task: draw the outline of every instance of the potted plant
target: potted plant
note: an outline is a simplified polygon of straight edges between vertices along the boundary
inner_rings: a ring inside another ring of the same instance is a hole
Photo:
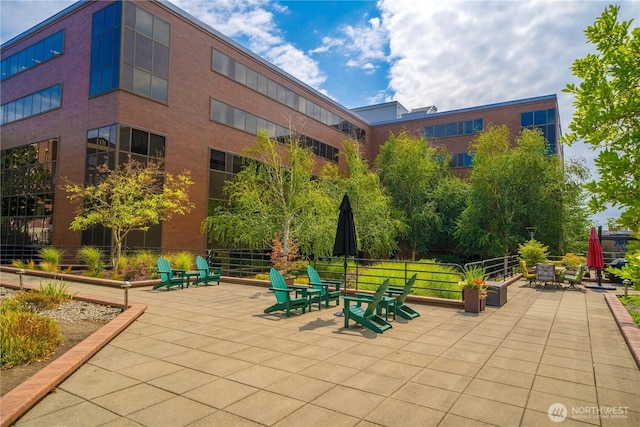
[[[465,312],[478,313],[485,309],[487,292],[487,286],[486,281],[487,275],[483,267],[477,266],[472,266],[464,268],[462,275],[462,280],[459,284],[463,292],[464,307]]]

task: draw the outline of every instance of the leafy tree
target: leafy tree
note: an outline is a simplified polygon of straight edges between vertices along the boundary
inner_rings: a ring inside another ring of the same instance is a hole
[[[385,188],[392,197],[395,211],[399,219],[410,228],[406,238],[411,250],[413,260],[417,254],[427,254],[431,246],[441,235],[443,231],[451,226],[452,219],[457,217],[461,211],[450,205],[445,191],[454,190],[453,196],[459,193],[455,190],[457,178],[452,177],[447,165],[449,156],[430,146],[426,139],[419,137],[412,137],[403,131],[397,136],[392,134],[381,148],[376,160],[381,180]],[[452,218],[447,214],[456,215]]]
[[[392,211],[392,200],[385,193],[379,177],[376,173],[370,170],[367,163],[360,155],[356,144],[349,142],[344,142],[344,150],[349,174],[348,178],[344,178],[339,181],[339,189],[349,194],[353,211],[359,250],[365,252],[371,257],[382,258],[390,256],[397,248],[397,242],[398,236],[408,232],[406,225],[394,218]],[[333,232],[335,236],[335,224]]]
[[[566,159],[563,166],[564,172],[564,185],[562,193],[561,235],[560,248],[559,253],[586,253],[588,242],[587,238],[591,224],[590,225],[589,213],[584,201],[586,197],[586,183],[590,176],[589,171],[586,166],[583,159]]]
[[[562,230],[562,209],[564,186],[564,177],[560,159],[556,156],[546,156],[547,142],[538,130],[523,130],[515,141],[515,146],[511,146],[508,127],[504,126],[490,127],[478,135],[470,147],[475,152],[473,167],[470,176],[470,190],[468,203],[460,218],[455,233],[465,248],[484,257],[499,256],[514,253],[520,243],[527,239],[526,226],[535,226],[538,230],[536,236],[551,247],[553,252],[559,252]]]
[[[193,205],[189,200],[187,190],[193,183],[188,170],[175,177],[163,171],[162,164],[153,160],[146,166],[130,158],[116,170],[110,170],[106,164],[98,166],[99,183],[95,185],[84,185],[68,182],[64,186],[68,199],[73,203],[79,204],[77,215],[69,226],[73,230],[84,230],[97,225],[102,225],[106,228],[110,228],[112,237],[111,260],[112,266],[117,267],[121,254],[122,242],[128,233],[135,230],[147,231],[149,227],[171,219],[174,214],[183,215],[192,211]]]
[[[607,203],[623,208],[621,222],[637,232],[640,222],[640,28],[630,29],[632,21],[618,22],[619,6],[609,5],[595,22],[584,31],[588,41],[595,45],[598,52],[576,60],[572,66],[573,75],[582,80],[579,85],[568,84],[564,91],[575,95],[574,105],[576,109],[573,120],[569,126],[571,133],[565,135],[565,141],[569,144],[581,139],[594,150],[600,151],[594,161],[599,173],[599,178],[589,183],[587,188],[594,194],[588,205],[594,211],[602,211]]]
[[[432,196],[438,211],[439,216],[441,220],[439,230],[435,235],[431,245],[431,250],[436,250],[442,255],[452,255],[460,252],[460,245],[457,239],[454,237],[457,223],[468,202],[469,190],[470,188],[467,182],[455,176],[451,176],[441,180],[433,191]]]
[[[303,147],[298,136],[294,133],[281,144],[275,139],[269,138],[266,132],[260,132],[253,147],[244,152],[248,158],[242,171],[235,175],[234,179],[225,183],[224,191],[229,199],[229,206],[218,206],[203,222],[202,227],[212,239],[224,245],[245,246],[255,250],[271,246],[273,239],[280,236],[283,243],[293,241],[302,252],[328,255],[331,251],[337,218],[337,198],[325,191],[320,180],[313,179],[314,155],[309,149]],[[286,255],[287,251],[283,246],[282,252]]]
[[[305,148],[295,133],[281,144],[277,140],[269,138],[266,133],[259,133],[255,146],[244,153],[253,160],[247,160],[246,167],[225,184],[224,191],[229,199],[229,205],[217,207],[203,222],[202,229],[209,234],[210,239],[223,245],[244,246],[253,249],[263,249],[281,241],[283,246],[279,251],[285,257],[288,252],[283,242],[292,242],[301,252],[318,256],[328,256],[332,254],[340,204],[344,191],[349,193],[354,214],[359,249],[375,256],[389,255],[396,247],[397,224],[391,219],[389,199],[384,195],[377,175],[369,171],[366,162],[357,153],[356,145],[350,142],[344,142],[349,177],[340,177],[336,167],[332,165],[325,166],[319,176],[314,176],[314,154]]]

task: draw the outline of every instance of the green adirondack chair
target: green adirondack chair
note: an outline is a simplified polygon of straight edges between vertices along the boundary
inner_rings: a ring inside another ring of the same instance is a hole
[[[575,275],[567,274],[564,275],[564,280],[566,280],[569,284],[568,288],[576,289],[576,285],[581,283],[584,275],[585,270],[583,265],[579,265],[578,270],[577,270]]]
[[[194,282],[194,285],[198,286],[199,283],[204,283],[207,287],[209,284],[209,282],[214,282],[218,285],[220,284],[221,270],[220,268],[211,268],[208,264],[206,260],[201,256],[196,256],[196,267],[200,275],[198,279]]]
[[[387,292],[391,295],[398,294],[399,290],[401,292],[398,297],[396,297],[394,303],[388,304],[393,306],[394,313],[408,320],[415,318],[420,316],[420,314],[412,308],[406,305],[405,302],[407,297],[411,292],[412,288],[416,281],[417,273],[414,273],[405,284],[404,288],[397,289],[395,288],[392,290],[388,289]]]
[[[153,289],[157,289],[165,286],[168,290],[172,287],[177,286],[183,289],[185,278],[183,270],[174,270],[171,268],[169,263],[164,257],[160,256],[157,261],[158,271],[160,276],[161,282],[153,287]]]
[[[309,280],[309,285],[320,291],[319,301],[325,301],[326,308],[330,306],[330,301],[335,300],[337,306],[339,305],[340,291],[340,287],[343,281],[337,280],[331,280],[321,279],[319,274],[315,268],[310,265],[306,267]],[[312,302],[316,302],[317,297],[312,298]]]
[[[377,306],[382,300],[388,286],[389,279],[387,278],[378,288],[372,298],[368,298],[353,296],[344,296],[342,297],[345,304],[343,310],[345,322],[345,328],[349,328],[349,319],[377,333],[382,333],[386,330],[392,328],[391,324],[379,315],[377,313]],[[368,305],[365,310],[362,306],[363,303]],[[351,305],[350,302],[355,302],[357,305]]]
[[[280,272],[275,268],[271,268],[269,276],[271,284],[270,290],[273,291],[277,302],[273,305],[265,309],[263,313],[270,313],[276,311],[286,311],[286,316],[290,317],[291,310],[300,309],[305,313],[307,306],[310,304],[307,292],[309,288],[306,286],[287,286],[284,278]],[[297,292],[295,297],[290,294],[293,292]],[[296,296],[301,294],[300,298]]]

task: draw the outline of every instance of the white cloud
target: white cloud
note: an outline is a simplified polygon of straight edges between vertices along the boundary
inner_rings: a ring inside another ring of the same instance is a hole
[[[470,1],[424,2],[420,0],[378,0],[378,6],[382,15],[382,28],[389,38],[390,62],[386,100],[396,99],[409,109],[434,104],[442,111],[549,94],[557,94],[563,131],[567,131],[574,111],[572,95],[561,92],[567,83],[575,82],[571,72],[571,66],[574,60],[594,51],[593,46],[587,45],[584,31],[602,12],[609,3],[601,1]],[[565,157],[584,157],[588,166],[595,173],[593,162],[596,153],[580,143],[565,148]],[[621,2],[620,21],[636,18],[640,3],[636,0]]]
[[[308,54],[326,54],[338,49],[346,59],[344,64],[347,68],[360,70],[365,74],[374,74],[380,67],[380,62],[388,62],[388,41],[387,34],[381,23],[380,18],[376,17],[350,25],[344,25],[337,29],[338,36],[331,37],[327,36],[322,39],[322,44],[316,48],[310,50]]]
[[[340,47],[344,45],[344,40],[340,38],[337,38],[325,36],[322,40],[322,45],[309,51],[309,54],[323,53],[327,53],[332,49],[336,47]]]
[[[62,0],[48,1],[40,0],[36,1],[30,0],[2,0],[0,3],[0,43],[4,43],[8,41],[28,29],[38,24],[49,17],[59,12],[70,5],[76,2],[76,0]]]
[[[280,4],[266,0],[221,0],[213,2],[204,0],[173,0],[176,5],[227,36],[240,41],[244,41],[247,48],[271,62],[302,81],[317,89],[325,82],[326,78],[316,61],[283,37],[274,20],[274,13],[288,13],[287,9]]]

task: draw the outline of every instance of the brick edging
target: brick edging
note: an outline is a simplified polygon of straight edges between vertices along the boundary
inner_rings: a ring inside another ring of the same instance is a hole
[[[140,316],[146,309],[146,305],[140,304],[129,304],[129,308],[61,356],[56,359],[29,379],[19,385],[0,398],[0,406],[2,410],[0,417],[0,427],[8,427],[17,420],[57,386]],[[100,301],[100,298],[89,298],[94,301]]]
[[[640,330],[631,317],[627,310],[621,302],[616,294],[610,293],[604,294],[605,300],[626,342],[639,369],[640,369]]]

